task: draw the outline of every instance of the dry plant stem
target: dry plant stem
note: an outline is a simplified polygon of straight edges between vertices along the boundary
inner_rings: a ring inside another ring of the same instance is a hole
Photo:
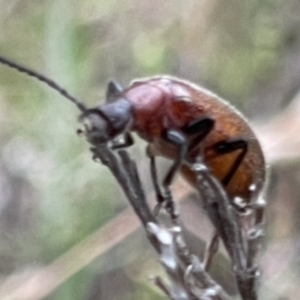
[[[264,234],[263,233],[263,220],[264,208],[262,207],[255,210],[254,211],[254,218],[255,218],[253,227],[247,232],[248,249],[247,266],[250,273],[252,273],[253,278],[254,278],[258,277],[259,273],[257,266],[256,267],[257,261],[257,254],[258,254],[261,247],[261,241]]]
[[[191,255],[183,239],[181,231],[179,227],[174,227],[171,231],[164,228],[163,227],[153,223],[149,223],[149,230],[156,238],[159,245],[161,262],[173,283],[173,289],[167,292],[171,295],[171,299],[185,299],[195,300],[199,299],[204,300],[212,299],[219,300],[217,299],[230,300],[229,296],[225,293],[221,287],[213,281],[203,267],[203,265],[196,256]],[[178,296],[175,298],[174,295]]]
[[[205,270],[209,270],[210,267],[214,256],[218,250],[219,246],[219,239],[220,237],[218,232],[216,231],[215,231],[210,241],[209,242],[206,252],[204,260],[204,266]]]
[[[198,257],[190,253],[185,241],[182,236],[180,231],[176,231],[177,233],[176,244],[178,251],[178,256],[181,262],[185,269],[185,282],[189,285],[192,290],[194,295],[198,295],[196,299],[223,299],[229,300],[231,299],[224,291],[221,286],[216,283],[209,275],[204,267],[204,264],[200,261]]]
[[[207,286],[206,291],[206,296],[209,299],[218,299],[211,296],[213,292],[218,291],[219,294],[221,299],[228,300],[232,299],[224,292],[224,291],[220,286],[216,284],[216,283],[208,274],[204,268],[204,265],[200,262],[198,257],[194,255],[191,255],[191,264],[190,271],[199,282],[202,282]],[[210,295],[211,298],[208,297],[209,295],[207,294],[211,294]]]
[[[250,237],[249,241],[243,237],[241,228],[242,228],[241,220],[237,212],[230,203],[226,193],[220,184],[211,174],[206,167],[201,162],[193,166],[194,170],[197,172],[198,190],[204,202],[205,207],[212,222],[219,233],[228,252],[232,260],[233,268],[236,275],[237,283],[241,296],[243,300],[257,300],[256,285],[256,279],[257,275],[255,263],[255,259],[258,247],[258,243],[255,237],[252,244]],[[251,235],[256,236],[257,231],[255,227],[251,230],[256,233]]]
[[[117,158],[112,151],[108,149],[107,145],[101,144],[91,149],[95,157],[100,159],[102,163],[110,169],[125,193],[136,213],[140,219],[144,226],[146,226],[148,222],[156,222],[146,202],[146,198],[144,193],[138,176],[136,167],[134,162],[128,157],[127,153],[123,150],[118,151],[118,152],[122,159],[123,165],[122,167],[120,163]]]
[[[109,168],[120,184],[138,217],[139,217],[147,233],[147,237],[152,245],[159,254],[161,263],[169,277],[171,287],[167,286],[162,280],[156,280],[156,284],[160,287],[164,294],[168,295],[170,299],[177,300],[229,300],[231,299],[222,288],[209,275],[205,270],[202,263],[198,260],[195,264],[196,259],[190,253],[185,245],[180,226],[175,226],[169,229],[157,222],[146,202],[146,198],[137,171],[135,162],[131,159],[126,151],[122,150],[113,153],[106,144],[94,145],[92,149],[95,158],[99,159]],[[190,270],[188,276],[186,270]]]

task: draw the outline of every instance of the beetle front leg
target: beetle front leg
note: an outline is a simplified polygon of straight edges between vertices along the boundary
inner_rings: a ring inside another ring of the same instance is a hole
[[[188,142],[185,136],[181,133],[175,130],[167,130],[165,137],[167,141],[174,145],[178,148],[178,154],[173,163],[171,167],[165,177],[162,183],[165,195],[165,205],[166,209],[170,214],[172,219],[174,220],[178,217],[178,213],[175,210],[174,203],[171,192],[170,187],[175,176],[180,167],[187,156],[188,148]]]
[[[158,177],[157,173],[157,169],[154,156],[151,152],[151,149],[148,145],[147,152],[149,158],[150,156],[150,164],[151,174],[156,195],[158,203],[154,209],[154,213],[157,214],[163,204],[173,220],[177,219],[178,215],[175,211],[174,203],[171,192],[170,187],[175,176],[182,164],[187,155],[188,147],[188,142],[183,134],[175,130],[167,130],[164,135],[164,139],[178,148],[178,154],[173,163],[171,167],[163,180],[162,184],[163,192],[160,189]]]
[[[150,167],[151,177],[152,179],[155,192],[157,201],[158,202],[154,210],[154,214],[156,215],[158,214],[162,204],[163,203],[165,199],[161,191],[159,183],[157,168],[155,157],[152,152],[151,149],[150,145],[148,145],[146,149],[146,153],[150,160]]]

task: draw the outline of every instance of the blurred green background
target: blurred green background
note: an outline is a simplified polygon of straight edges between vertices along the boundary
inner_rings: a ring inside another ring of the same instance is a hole
[[[89,0],[82,1],[68,0],[36,1],[0,0],[0,54],[39,71],[53,79],[91,107],[102,102],[106,84],[111,77],[126,85],[133,79],[157,74],[170,74],[199,83],[228,99],[256,123],[266,124],[290,102],[300,83],[300,2],[291,0],[227,0],[188,0],[184,1],[132,0],[125,1]],[[0,64],[0,295],[3,286],[12,280],[41,270],[112,219],[128,205],[112,177],[105,168],[92,162],[86,143],[76,135],[78,111],[75,106],[52,90],[32,79]],[[148,277],[158,273],[155,257],[139,229],[112,249],[69,278],[49,295],[23,299],[76,300],[109,299],[164,299]],[[263,276],[260,289],[261,299],[296,299],[299,294],[299,232],[299,163],[283,164],[274,166],[270,186],[268,223],[262,261]],[[144,157],[142,144],[138,143],[134,150],[137,157]],[[148,162],[141,161],[140,169],[145,170]]]

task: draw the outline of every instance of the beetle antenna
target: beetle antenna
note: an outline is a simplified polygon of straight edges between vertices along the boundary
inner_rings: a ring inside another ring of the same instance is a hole
[[[39,73],[35,71],[16,63],[2,56],[0,56],[0,63],[1,63],[22,73],[24,73],[44,83],[55,90],[63,96],[68,99],[75,104],[78,108],[80,110],[84,113],[87,109],[83,103],[71,95],[70,95],[68,91],[60,86],[54,81]]]

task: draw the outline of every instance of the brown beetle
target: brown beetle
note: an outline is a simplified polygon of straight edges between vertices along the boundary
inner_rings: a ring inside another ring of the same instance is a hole
[[[122,146],[131,144],[131,140],[127,133],[134,131],[149,143],[148,153],[153,160],[155,156],[162,156],[172,160],[174,164],[164,181],[164,187],[169,186],[176,170],[180,169],[181,173],[191,185],[196,185],[196,177],[190,166],[200,154],[204,156],[204,161],[223,185],[231,198],[242,198],[245,202],[249,202],[261,192],[265,179],[265,162],[261,147],[246,119],[233,107],[227,102],[203,88],[184,80],[167,76],[155,77],[137,80],[131,83],[129,87],[124,90],[118,85],[114,83],[109,84],[107,95],[107,103],[94,109],[88,110],[82,115],[97,114],[104,120],[105,126],[99,124],[94,137],[102,142],[113,138],[122,133],[127,134],[127,142]]]

